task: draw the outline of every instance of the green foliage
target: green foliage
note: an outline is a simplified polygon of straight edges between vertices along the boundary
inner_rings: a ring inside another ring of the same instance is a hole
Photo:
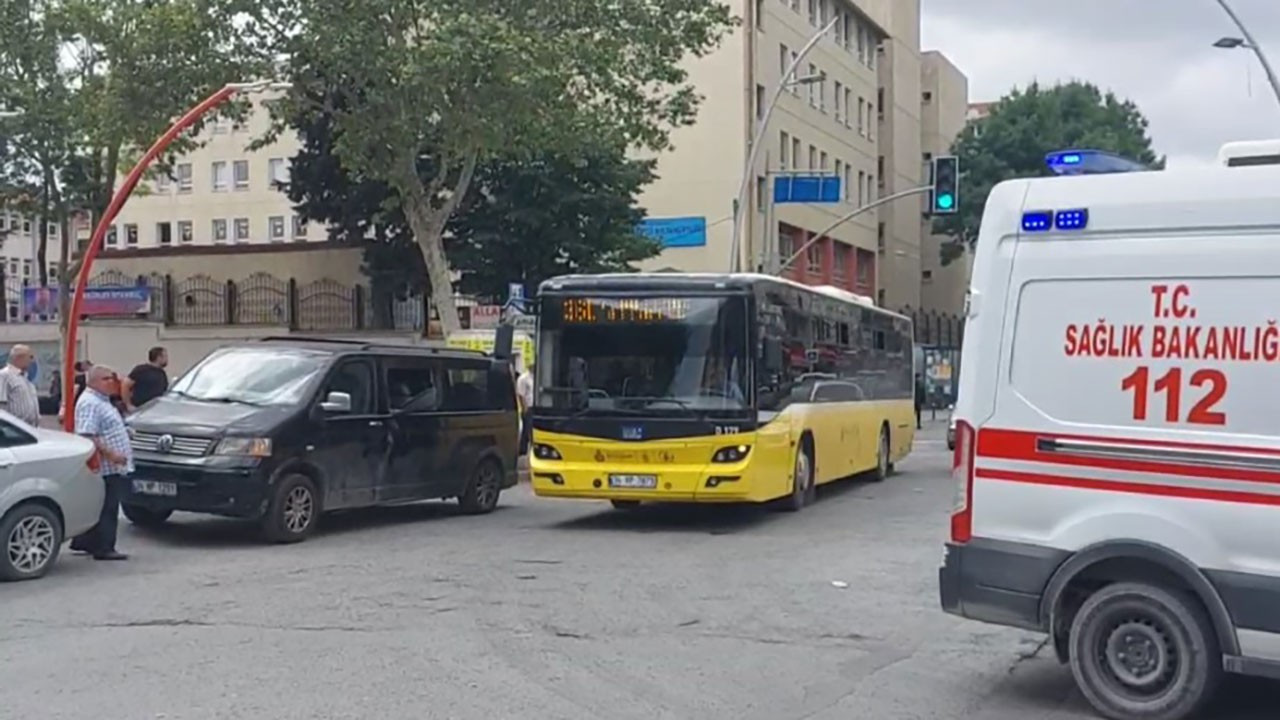
[[[509,282],[523,281],[530,296],[543,279],[570,272],[627,271],[633,263],[655,255],[660,248],[653,240],[634,234],[644,212],[635,205],[641,189],[653,179],[652,162],[628,159],[623,148],[578,148],[573,155],[550,155],[536,160],[521,156],[493,158],[477,167],[473,190],[448,222],[446,244],[463,292],[493,298],[503,297]],[[347,171],[333,153],[335,125],[325,116],[303,115],[296,118],[302,146],[293,159],[288,194],[302,217],[327,224],[331,239],[364,246],[363,272],[370,277],[376,316],[387,317],[389,303],[427,290],[422,253],[414,241],[394,190],[384,181],[358,177]],[[419,171],[425,177],[436,172],[429,159],[421,161]]]
[[[285,57],[294,92],[277,117],[283,120],[304,112],[332,114],[335,130],[333,152],[353,175],[386,183],[393,189],[425,259],[445,331],[456,329],[457,321],[442,240],[445,225],[469,190],[478,163],[492,157],[537,158],[553,155],[572,156],[580,146],[664,148],[671,128],[693,121],[699,99],[687,81],[684,60],[711,51],[732,22],[727,5],[707,0],[365,0],[358,3],[327,0],[235,0],[246,17],[239,23],[265,56]],[[315,102],[338,87],[341,102]],[[423,177],[421,157],[427,156],[435,172]]]
[[[1046,88],[1034,83],[1024,90],[1015,90],[997,103],[987,118],[968,124],[952,147],[961,164],[960,205],[957,214],[935,220],[935,231],[956,237],[958,243],[944,244],[941,256],[944,264],[958,256],[966,244],[970,246],[976,242],[982,213],[990,190],[1000,182],[1011,179],[1048,175],[1044,160],[1046,153],[1061,149],[1080,148],[1106,150],[1154,167],[1163,167],[1163,160],[1154,154],[1147,131],[1148,123],[1134,103],[1101,91],[1091,83],[1073,82]]]

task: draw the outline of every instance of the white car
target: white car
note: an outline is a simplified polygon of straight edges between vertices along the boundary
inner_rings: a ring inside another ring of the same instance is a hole
[[[104,483],[88,466],[95,447],[88,439],[58,431],[35,428],[0,410],[0,581],[28,580],[43,576],[57,560],[63,541],[89,530],[97,523],[104,498]]]

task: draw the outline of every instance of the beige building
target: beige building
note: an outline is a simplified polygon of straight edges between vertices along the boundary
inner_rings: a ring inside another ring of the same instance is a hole
[[[655,236],[662,238],[667,249],[645,267],[722,272],[731,268],[732,211],[752,137],[758,132],[768,105],[779,84],[787,85],[764,130],[756,164],[750,171],[738,268],[773,272],[819,234],[862,204],[923,184],[922,63],[919,45],[919,0],[740,0],[735,9],[745,22],[713,55],[690,64],[691,79],[705,99],[697,123],[673,134],[674,149],[659,158],[658,177],[642,196]],[[892,309],[921,306],[923,199],[911,198],[871,211],[842,224],[810,244],[783,272],[806,283],[836,285],[873,298]],[[772,188],[775,178],[795,173],[837,176],[842,184],[839,202],[819,204],[774,203]],[[834,19],[835,26],[803,60],[794,78],[784,78],[782,73],[816,31]],[[967,92],[961,75],[959,89],[947,88],[948,94]]]
[[[967,77],[940,52],[923,53],[922,87],[922,142],[925,161],[947,154],[967,122]],[[958,314],[962,311],[970,274],[972,255],[967,251],[944,266],[941,262],[942,245],[951,241],[948,236],[932,233],[932,220],[925,218],[922,228],[923,247],[921,265],[921,296],[919,308],[940,313]],[[960,190],[963,199],[963,186]]]
[[[201,137],[203,146],[177,160],[169,176],[159,175],[142,184],[122,209],[106,239],[104,248],[110,250],[198,245],[301,242],[326,239],[324,226],[301,222],[278,184],[288,180],[290,160],[298,148],[297,137],[286,133],[274,143],[251,153],[248,145],[265,134],[270,116],[260,106],[240,128],[225,120],[207,124]]]

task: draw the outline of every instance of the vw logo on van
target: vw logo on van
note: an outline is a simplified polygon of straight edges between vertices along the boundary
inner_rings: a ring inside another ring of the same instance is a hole
[[[172,449],[174,442],[173,436],[169,434],[162,434],[155,440],[155,450],[160,453],[169,453]]]

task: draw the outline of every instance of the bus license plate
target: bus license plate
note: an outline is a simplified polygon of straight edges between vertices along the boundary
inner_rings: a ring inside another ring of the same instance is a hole
[[[655,475],[609,475],[609,487],[618,488],[643,489],[656,488],[657,478]]]
[[[132,485],[134,492],[140,494],[161,496],[168,497],[177,497],[178,491],[176,483],[162,482],[143,480],[133,480]]]

